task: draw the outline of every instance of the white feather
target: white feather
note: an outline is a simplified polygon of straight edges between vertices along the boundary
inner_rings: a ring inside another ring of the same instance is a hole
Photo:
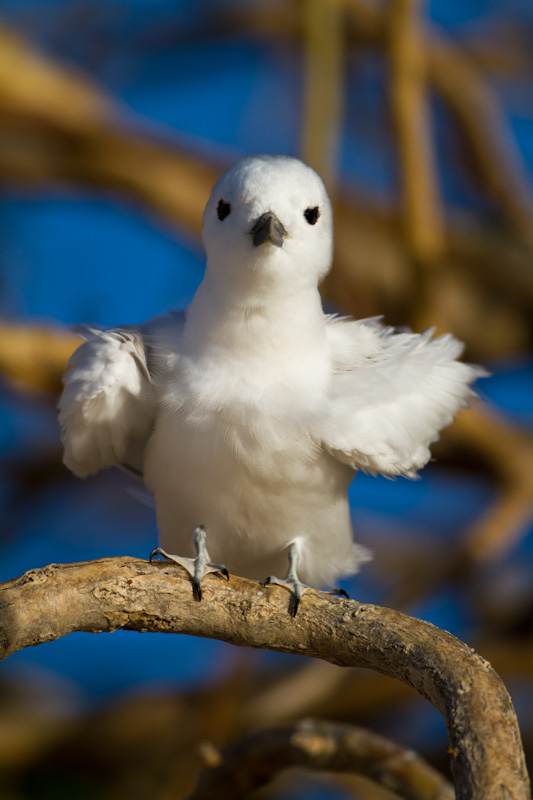
[[[374,320],[356,321],[329,317],[327,330],[335,372],[332,384],[330,417],[324,421],[321,433],[322,444],[328,451],[355,469],[392,476],[400,475],[415,477],[418,470],[426,464],[430,457],[429,445],[438,439],[440,430],[450,424],[454,416],[475,395],[470,384],[487,373],[483,369],[456,361],[463,349],[462,344],[449,335],[432,338],[432,330],[422,334],[398,333]]]
[[[135,328],[116,328],[105,332],[86,327],[84,333],[85,343],[75,352],[68,363],[64,378],[64,388],[59,404],[59,421],[61,425],[65,464],[77,475],[84,477],[107,466],[123,464],[134,467],[142,464],[142,453],[154,422],[154,402],[141,332]]]

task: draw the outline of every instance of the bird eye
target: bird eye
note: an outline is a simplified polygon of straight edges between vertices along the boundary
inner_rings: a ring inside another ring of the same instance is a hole
[[[231,203],[227,202],[220,198],[217,209],[217,214],[220,221],[223,221],[226,217],[230,215],[231,211]]]
[[[318,206],[311,208],[307,208],[304,212],[304,216],[309,225],[315,225],[320,215],[320,210]]]

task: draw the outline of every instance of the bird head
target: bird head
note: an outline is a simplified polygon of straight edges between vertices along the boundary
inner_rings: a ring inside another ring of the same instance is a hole
[[[223,174],[214,186],[203,216],[203,240],[207,255],[208,269],[222,273],[228,279],[273,279],[283,285],[289,280],[293,286],[316,285],[330,269],[332,254],[332,216],[331,205],[323,182],[315,171],[297,159],[285,156],[260,155],[244,159]]]

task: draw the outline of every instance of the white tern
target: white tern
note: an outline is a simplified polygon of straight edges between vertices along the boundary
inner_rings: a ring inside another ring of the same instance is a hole
[[[317,286],[331,268],[333,237],[332,210],[325,186],[315,171],[295,158],[263,155],[241,160],[216,182],[203,216],[203,239],[207,256],[205,276],[188,308],[135,326],[85,331],[86,342],[73,354],[65,374],[59,414],[66,466],[82,478],[112,464],[139,471],[154,496],[161,546],[181,556],[170,556],[160,547],[154,551],[185,566],[193,578],[196,597],[201,598],[200,580],[209,571],[230,572],[258,579],[287,572],[285,580],[269,578],[291,589],[296,610],[305,586],[320,587],[356,572],[368,551],[353,543],[347,490],[356,470],[412,478],[430,458],[429,446],[474,394],[470,384],[485,371],[457,360],[463,345],[451,336],[398,332],[375,319],[357,320],[324,314]]]

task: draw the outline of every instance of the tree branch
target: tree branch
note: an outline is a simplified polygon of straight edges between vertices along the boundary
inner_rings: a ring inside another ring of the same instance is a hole
[[[19,37],[0,25],[0,176],[4,182],[35,187],[53,181],[114,191],[128,197],[172,223],[178,222],[198,234],[200,230],[202,212],[214,182],[221,170],[205,164],[201,159],[155,139],[150,139],[110,100],[87,80],[41,57]]]
[[[386,38],[391,71],[389,81],[389,91],[392,119],[395,126],[403,197],[401,207],[406,240],[412,255],[421,266],[426,267],[442,257],[445,251],[444,228],[434,149],[434,136],[431,128],[427,61],[425,49],[425,35],[421,18],[421,0],[394,0],[388,6],[388,14],[385,18],[387,33]]]
[[[83,343],[80,337],[56,326],[30,325],[25,323],[0,321],[0,372],[25,388],[51,391],[57,394],[62,390],[62,377],[71,354]]]
[[[406,800],[454,800],[453,788],[440,774],[414,753],[366,729],[354,725],[307,719],[296,723],[253,733],[218,755],[220,763],[213,767],[207,766],[202,774],[197,788],[188,800],[217,800],[221,797],[230,797],[236,800],[247,797],[250,792],[272,781],[279,772],[292,766],[338,773],[356,773],[369,778]]]
[[[363,666],[397,678],[412,686],[441,711],[447,724],[457,800],[527,800],[529,787],[517,722],[509,695],[491,666],[462,642],[432,625],[392,610],[337,598],[317,592],[305,593],[297,618],[288,616],[288,594],[282,587],[263,587],[255,582],[232,576],[229,584],[215,575],[205,578],[202,603],[193,601],[189,577],[176,565],[158,564],[124,557],[67,565],[54,565],[34,570],[0,585],[0,657],[4,657],[23,648],[50,641],[74,631],[102,632],[120,629],[180,633],[219,639],[237,645],[317,657],[341,666]]]
[[[344,69],[344,35],[340,5],[326,0],[306,0],[302,8],[302,19],[304,24],[305,82],[304,111],[302,138],[302,158],[320,173],[330,192],[337,185],[337,154],[340,131],[342,125],[344,89],[343,85]]]

